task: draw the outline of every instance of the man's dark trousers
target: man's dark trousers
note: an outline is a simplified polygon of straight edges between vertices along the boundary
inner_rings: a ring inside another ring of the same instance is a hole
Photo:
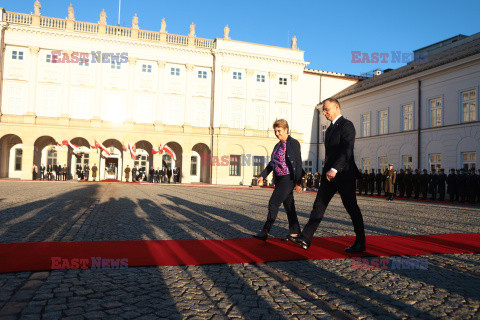
[[[353,223],[356,236],[356,242],[366,243],[363,218],[359,207],[358,206],[355,193],[355,180],[349,181],[343,181],[337,185],[334,178],[331,182],[323,178],[313,206],[313,208],[308,222],[305,226],[302,232],[302,236],[309,242],[311,242],[312,238],[324,215],[326,209],[330,201],[337,191],[339,192],[344,206],[350,216]]]

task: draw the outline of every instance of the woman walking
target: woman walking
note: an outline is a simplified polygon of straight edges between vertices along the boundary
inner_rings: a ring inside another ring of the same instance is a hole
[[[296,236],[300,233],[300,229],[295,207],[293,193],[294,188],[298,193],[302,192],[301,183],[304,172],[302,168],[301,148],[299,142],[290,136],[288,123],[285,119],[281,119],[274,122],[273,127],[276,137],[280,140],[275,147],[270,161],[257,180],[257,185],[261,185],[264,179],[273,171],[273,175],[275,186],[268,205],[268,216],[263,228],[259,233],[252,237],[266,241],[271,228],[277,216],[280,205],[283,203],[287,216],[289,224],[289,233],[284,240],[291,240],[291,238]]]

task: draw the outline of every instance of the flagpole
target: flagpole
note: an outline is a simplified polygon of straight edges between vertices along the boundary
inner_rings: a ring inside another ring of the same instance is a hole
[[[118,15],[118,22],[117,26],[120,26],[120,22],[121,6],[121,0],[119,0]]]

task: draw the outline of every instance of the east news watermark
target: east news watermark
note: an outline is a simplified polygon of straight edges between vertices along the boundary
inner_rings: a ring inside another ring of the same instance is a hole
[[[126,258],[115,259],[98,257],[84,258],[69,258],[55,257],[51,257],[51,269],[115,269],[124,269],[128,268],[128,259]]]
[[[351,63],[390,63],[394,64],[396,63],[400,63],[404,64],[412,62],[420,62],[424,63],[428,61],[428,53],[424,52],[418,53],[417,56],[412,52],[393,51],[387,52],[369,52],[355,51],[351,51],[351,57],[352,55]]]
[[[91,53],[79,52],[74,52],[69,55],[68,53],[60,51],[52,51],[51,54],[52,55],[51,62],[54,63],[77,63],[81,62],[98,63],[110,63],[114,62],[119,63],[128,63],[128,53],[126,52],[117,53],[96,51],[91,51]]]
[[[351,269],[355,270],[362,269],[400,270],[428,270],[428,260],[424,258],[415,259],[415,258],[402,257],[380,258],[378,257],[370,258],[355,257],[350,259],[351,261]]]

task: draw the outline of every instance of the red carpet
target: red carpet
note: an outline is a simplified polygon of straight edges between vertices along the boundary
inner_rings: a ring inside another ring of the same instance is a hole
[[[220,240],[179,240],[157,241],[102,241],[80,242],[45,242],[0,244],[0,273],[11,272],[52,270],[52,257],[59,257],[72,262],[72,259],[88,259],[88,267],[91,267],[91,257],[100,257],[104,259],[128,259],[128,266],[164,266],[218,264],[257,263],[272,261],[307,260],[346,258],[359,255],[349,255],[344,252],[344,248],[350,245],[355,237],[323,237],[314,239],[310,249],[306,251],[280,239],[269,239],[266,243],[252,238]],[[367,236],[367,252],[363,256],[384,256],[468,253],[480,253],[480,233],[464,234],[418,235],[390,236]]]

